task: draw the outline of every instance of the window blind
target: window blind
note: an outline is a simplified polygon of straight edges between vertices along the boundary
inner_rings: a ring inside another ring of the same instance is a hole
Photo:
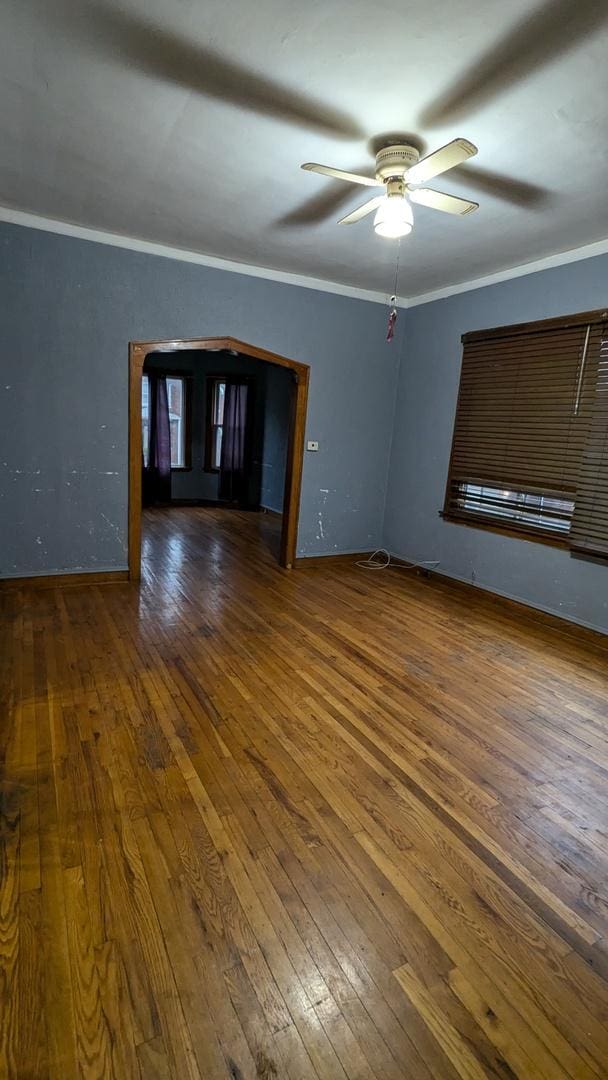
[[[601,531],[608,551],[608,506],[606,424],[608,408],[608,355],[604,312],[588,312],[565,318],[471,333],[463,336],[463,362],[444,510],[445,517],[506,527],[531,534],[575,539],[581,550],[592,550]]]
[[[586,436],[580,464],[571,537],[572,549],[601,556],[608,556],[608,320],[592,329],[590,337],[587,364],[582,383],[580,402],[580,413],[586,428]]]

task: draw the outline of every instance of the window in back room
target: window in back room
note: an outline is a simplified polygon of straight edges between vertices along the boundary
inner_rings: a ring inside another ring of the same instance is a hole
[[[226,379],[221,377],[209,378],[208,388],[207,429],[205,435],[205,467],[207,471],[219,471],[221,464],[221,456],[223,436],[225,395],[226,395]]]
[[[187,405],[186,378],[181,376],[166,376],[167,397],[169,414],[171,457],[171,469],[182,469],[186,467],[186,409]],[[149,376],[144,373],[142,377],[142,438],[144,465],[148,467],[149,461],[150,431],[150,383]]]

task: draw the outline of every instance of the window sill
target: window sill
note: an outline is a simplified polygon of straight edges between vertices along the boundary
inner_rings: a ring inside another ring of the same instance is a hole
[[[445,521],[451,524],[470,527],[511,537],[516,539],[559,548],[570,551],[570,538],[550,535],[539,531],[538,533],[525,529],[519,529],[513,526],[497,524],[472,517],[459,517],[439,510],[440,517]]]

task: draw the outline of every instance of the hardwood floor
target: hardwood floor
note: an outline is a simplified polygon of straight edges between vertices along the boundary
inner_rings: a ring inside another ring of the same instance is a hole
[[[0,935],[2,1076],[233,1080],[365,1080],[608,1077],[608,823],[607,652],[604,640],[479,594],[397,570],[371,574],[346,562],[284,572],[275,563],[277,524],[272,518],[200,508],[149,512],[144,525],[144,582],[1,594],[2,778]]]

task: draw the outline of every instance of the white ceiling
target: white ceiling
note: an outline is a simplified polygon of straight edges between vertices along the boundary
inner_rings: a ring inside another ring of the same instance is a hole
[[[435,187],[479,200],[480,210],[462,219],[416,207],[414,233],[401,242],[399,294],[417,295],[608,237],[608,0],[423,0],[309,0],[305,5],[291,0],[126,0],[115,4],[82,0],[3,0],[0,9],[0,205],[171,246],[383,292],[392,292],[397,246],[374,235],[371,218],[349,228],[334,222],[373,193],[300,171],[301,162],[314,160],[348,169],[373,171],[372,140],[387,133],[416,135],[427,152],[459,135],[475,142],[480,152],[472,162],[437,179]],[[323,212],[324,221],[306,220]]]

